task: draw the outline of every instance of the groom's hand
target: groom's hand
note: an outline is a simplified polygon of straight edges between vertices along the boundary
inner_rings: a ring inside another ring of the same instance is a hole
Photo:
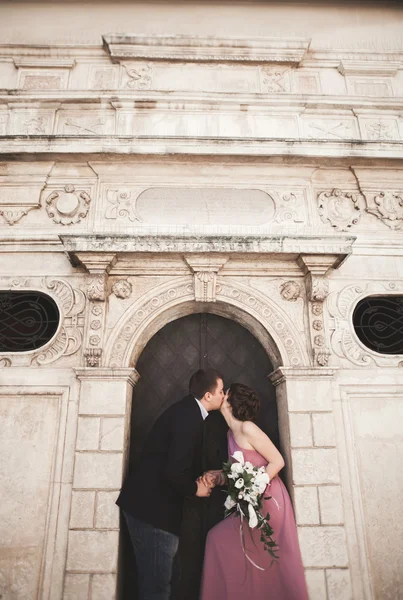
[[[196,481],[197,485],[197,489],[196,496],[199,497],[209,497],[211,493],[212,488],[208,486],[203,482],[202,478],[200,478]]]
[[[211,470],[204,473],[201,478],[205,485],[212,488],[218,485],[224,485],[225,483],[225,478],[223,473],[222,470]]]

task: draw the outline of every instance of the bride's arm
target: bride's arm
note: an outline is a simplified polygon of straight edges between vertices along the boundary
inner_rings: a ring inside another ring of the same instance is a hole
[[[282,456],[270,439],[258,426],[251,422],[247,421],[243,423],[242,431],[249,444],[267,460],[268,464],[266,468],[266,471],[271,481],[285,465],[284,460]]]

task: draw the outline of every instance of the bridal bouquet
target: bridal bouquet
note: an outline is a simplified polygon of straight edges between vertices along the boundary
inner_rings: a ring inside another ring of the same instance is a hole
[[[238,512],[241,519],[241,538],[245,556],[258,568],[246,554],[244,547],[242,523],[244,518],[248,518],[248,524],[251,529],[259,529],[261,533],[261,540],[265,548],[270,554],[274,560],[278,559],[277,551],[278,547],[272,536],[274,532],[269,523],[270,518],[270,514],[262,515],[262,499],[270,499],[270,496],[262,498],[270,479],[264,467],[253,466],[249,461],[245,461],[242,451],[236,451],[232,456],[237,462],[231,463],[231,460],[223,464],[223,471],[226,477],[228,487],[227,491],[228,495],[225,502],[225,517]]]

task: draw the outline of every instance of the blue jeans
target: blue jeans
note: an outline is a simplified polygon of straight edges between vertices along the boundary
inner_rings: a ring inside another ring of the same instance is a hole
[[[169,600],[171,592],[171,579],[174,559],[178,548],[179,538],[173,534],[156,528],[124,512],[136,559],[138,577],[139,595],[139,600]]]

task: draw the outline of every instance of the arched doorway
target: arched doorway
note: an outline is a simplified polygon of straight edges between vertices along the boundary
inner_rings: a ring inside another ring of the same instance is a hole
[[[144,442],[156,419],[165,409],[188,393],[188,382],[193,372],[200,368],[213,367],[222,372],[226,386],[235,381],[247,384],[259,393],[262,403],[259,424],[278,447],[279,443],[277,408],[274,388],[267,378],[273,367],[268,355],[258,340],[245,328],[233,320],[208,313],[197,313],[170,322],[161,329],[149,340],[137,362],[136,368],[140,375],[140,379],[134,390],[132,407],[129,470],[137,460]],[[226,457],[226,424],[219,412],[210,414],[205,447],[205,468],[219,468]],[[122,531],[121,600],[133,600],[135,596],[135,582],[134,561],[129,541]],[[199,527],[204,533],[223,517],[222,494],[217,490],[218,494],[207,503]],[[186,557],[195,543],[184,535],[182,541],[182,553]],[[181,564],[186,570],[186,560]]]

